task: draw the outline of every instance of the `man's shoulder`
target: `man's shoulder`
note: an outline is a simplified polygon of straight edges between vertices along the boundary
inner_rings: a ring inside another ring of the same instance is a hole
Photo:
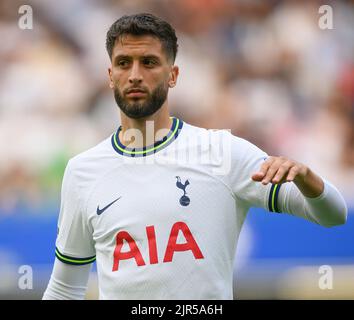
[[[201,127],[185,122],[184,122],[183,126],[183,130],[185,134],[186,137],[192,138],[199,137],[206,138],[217,137],[224,138],[228,134],[228,130],[226,129],[213,129]]]
[[[246,163],[256,158],[263,158],[268,157],[266,153],[254,143],[242,137],[233,134],[230,129],[210,129],[198,127],[187,123],[185,135],[186,139],[184,142],[189,143],[190,147],[194,147],[193,141],[195,141],[197,145],[201,145],[202,149],[208,147],[209,152],[218,157],[229,157],[232,162],[237,165],[240,163]]]
[[[111,136],[110,136],[92,147],[76,155],[69,159],[68,166],[72,171],[81,170],[89,170],[98,166],[106,166],[105,160],[111,159],[113,153],[112,150],[111,140]]]
[[[232,133],[231,129],[223,128],[219,129],[207,128],[199,127],[188,123],[184,123],[184,127],[186,131],[186,136],[190,138],[193,137],[201,137],[206,139],[213,145],[220,141],[224,143],[229,143],[233,147],[244,148],[248,148],[254,146],[251,142],[243,138]]]

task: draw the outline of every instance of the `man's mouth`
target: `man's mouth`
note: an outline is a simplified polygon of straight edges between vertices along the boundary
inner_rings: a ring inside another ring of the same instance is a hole
[[[146,91],[144,89],[136,88],[131,88],[133,89],[128,89],[126,93],[127,96],[130,97],[142,97],[146,95]]]
[[[145,90],[137,88],[135,88],[127,90],[126,95],[128,97],[137,98],[139,97],[143,97],[147,94]]]

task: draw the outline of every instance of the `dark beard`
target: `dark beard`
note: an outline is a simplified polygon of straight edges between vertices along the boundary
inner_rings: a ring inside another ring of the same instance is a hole
[[[117,88],[114,89],[114,97],[118,106],[127,117],[135,119],[138,119],[150,116],[160,109],[163,104],[166,100],[168,91],[168,87],[163,83],[153,91],[151,95],[149,94],[147,98],[144,102],[128,102]]]

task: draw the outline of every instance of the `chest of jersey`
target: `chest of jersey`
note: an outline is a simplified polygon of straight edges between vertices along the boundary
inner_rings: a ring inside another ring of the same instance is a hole
[[[212,253],[214,247],[216,251],[220,241],[230,243],[230,239],[235,235],[236,223],[235,201],[227,187],[216,177],[209,175],[201,169],[176,166],[137,166],[120,167],[101,178],[94,187],[88,202],[88,209],[89,222],[92,227],[97,257],[101,255],[111,261],[112,271],[118,271],[126,265],[141,266],[149,264],[168,263],[181,257],[189,259],[203,259]]]

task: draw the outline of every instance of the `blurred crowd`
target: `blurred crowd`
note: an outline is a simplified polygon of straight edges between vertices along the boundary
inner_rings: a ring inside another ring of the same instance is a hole
[[[105,47],[105,36],[110,25],[121,15],[142,12],[151,12],[164,18],[175,27],[179,41],[179,51],[176,62],[180,69],[180,76],[176,88],[170,91],[171,113],[192,124],[209,128],[230,128],[233,133],[254,143],[272,155],[285,155],[305,163],[338,186],[350,205],[354,203],[354,21],[354,1],[321,1],[289,0],[285,1],[245,0],[74,0],[48,1],[32,0],[25,2],[33,8],[33,30],[20,30],[18,9],[23,3],[17,0],[1,0],[0,5],[0,148],[1,152],[0,171],[0,214],[12,214],[24,207],[38,213],[45,206],[58,206],[62,175],[68,159],[74,155],[89,148],[110,135],[120,125],[119,113],[109,86],[107,69],[110,63]],[[333,29],[321,29],[319,7],[328,3],[333,9]]]

